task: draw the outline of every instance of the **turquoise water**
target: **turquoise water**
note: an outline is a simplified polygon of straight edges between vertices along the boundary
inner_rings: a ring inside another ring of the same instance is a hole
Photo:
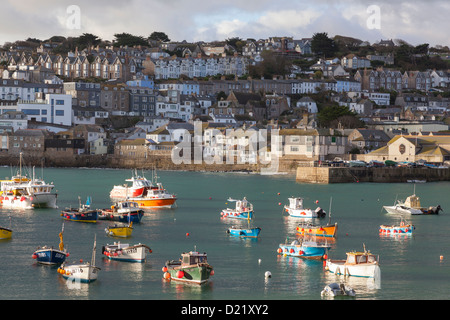
[[[97,264],[101,269],[98,280],[90,284],[82,284],[76,288],[69,286],[56,271],[57,267],[37,265],[31,256],[37,246],[58,244],[62,221],[60,210],[68,206],[78,206],[78,195],[84,200],[91,195],[93,208],[110,207],[109,192],[114,184],[121,184],[132,175],[130,170],[95,169],[48,169],[44,170],[44,179],[57,185],[59,209],[39,209],[21,212],[0,211],[0,225],[9,226],[9,215],[12,219],[13,239],[0,242],[0,299],[46,299],[89,299],[94,300],[115,299],[186,300],[321,300],[320,292],[327,283],[336,282],[335,276],[326,272],[321,261],[311,261],[277,255],[276,250],[287,238],[294,239],[297,220],[285,215],[280,204],[287,204],[289,196],[302,196],[306,206],[316,207],[315,200],[328,212],[332,197],[332,222],[338,222],[338,236],[329,253],[330,258],[344,258],[347,251],[362,250],[363,246],[380,256],[381,277],[379,281],[349,278],[346,282],[356,290],[358,300],[446,299],[450,298],[450,182],[416,184],[416,193],[426,206],[440,204],[445,212],[435,216],[411,216],[410,221],[416,226],[415,235],[407,237],[381,237],[378,231],[379,225],[399,222],[398,217],[385,213],[381,206],[392,204],[396,198],[402,199],[413,193],[413,185],[405,183],[382,184],[366,183],[319,185],[296,183],[293,176],[263,176],[251,174],[229,173],[157,172],[167,190],[178,195],[177,208],[148,211],[141,224],[136,224],[131,238],[121,241],[132,244],[144,243],[153,249],[146,263],[140,264],[105,260],[100,252],[102,245],[115,241],[103,232],[108,222],[99,221],[96,225],[65,221],[64,242],[70,253],[69,261],[90,260],[95,234],[97,238]],[[208,260],[216,272],[208,284],[201,286],[185,285],[162,280],[164,261],[180,258],[180,252],[195,250],[208,253]],[[228,197],[239,198],[245,197],[254,204],[255,211],[254,225],[262,228],[259,239],[243,239],[230,237],[225,231],[229,226],[243,222],[221,219],[220,210],[234,204],[226,202]],[[11,168],[0,168],[0,177],[11,176]],[[265,279],[266,270],[272,274],[271,278]],[[150,179],[151,172],[145,174]]]

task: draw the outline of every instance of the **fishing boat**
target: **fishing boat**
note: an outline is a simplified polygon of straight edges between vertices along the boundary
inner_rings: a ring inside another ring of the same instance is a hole
[[[91,209],[91,197],[87,198],[86,204],[81,204],[81,199],[82,198],[78,197],[79,201],[79,208],[74,208],[70,207],[65,209],[61,211],[61,215],[65,220],[72,221],[90,223],[96,223],[98,219],[99,210],[95,209]]]
[[[255,238],[259,236],[261,230],[262,229],[258,227],[250,228],[243,228],[236,226],[231,226],[231,227],[227,229],[227,233],[233,236],[244,237],[250,237]]]
[[[409,223],[404,222],[402,218],[400,223],[396,225],[380,225],[379,229],[379,233],[382,234],[392,235],[403,234],[412,234],[414,229],[415,229],[415,226]]]
[[[85,283],[89,283],[94,281],[98,279],[98,274],[101,269],[95,265],[96,243],[96,236],[94,239],[94,244],[92,252],[91,262],[84,263],[81,260],[79,264],[66,265],[65,261],[60,267],[56,270],[66,279],[70,281],[80,282]]]
[[[126,238],[131,236],[133,231],[132,222],[128,223],[130,224],[125,224],[119,225],[115,224],[107,227],[105,229],[106,234],[110,236],[117,237]]]
[[[407,197],[405,201],[398,200],[391,206],[382,206],[388,213],[397,214],[425,215],[434,215],[439,213],[442,209],[439,204],[435,207],[431,206],[427,208],[421,206],[420,199],[415,193],[415,184],[414,186],[414,192],[412,196]]]
[[[131,186],[126,185],[120,186],[114,186],[110,193],[111,200],[116,201],[122,201],[127,200],[136,202],[140,208],[172,208],[175,204],[177,197],[173,194],[169,193],[159,181],[158,183],[156,173],[153,178],[154,182],[147,179],[143,176],[138,176],[136,173],[132,178],[125,180],[133,183]]]
[[[55,192],[53,183],[47,183],[42,179],[36,178],[34,167],[33,168],[31,178],[23,174],[22,170],[23,154],[20,153],[19,173],[8,180],[2,180],[0,183],[0,197],[7,198],[5,202],[3,198],[3,204],[14,209],[16,205],[21,209],[25,204],[25,202],[31,202],[31,207],[36,208],[57,208],[56,199],[57,201],[57,193]],[[11,199],[11,194],[20,200],[23,204],[18,204],[13,201],[16,199]]]
[[[12,235],[11,221],[11,217],[9,217],[10,223],[10,224],[9,228],[4,227],[0,227],[0,240],[2,240],[11,239]]]
[[[119,242],[111,245],[108,244],[102,248],[102,252],[104,256],[111,260],[115,260],[129,262],[137,262],[142,263],[146,261],[147,252],[151,253],[153,251],[149,247],[141,243],[133,245],[125,244]]]
[[[287,199],[289,199],[289,206],[285,205],[284,208],[287,213],[292,217],[303,218],[322,218],[326,216],[326,212],[322,209],[318,207],[314,210],[308,208],[304,208],[303,205],[303,198],[299,197],[292,197]]]
[[[319,242],[311,240],[302,240],[300,241],[296,239],[289,244],[280,244],[277,250],[278,253],[288,256],[304,258],[305,259],[326,259],[328,250],[332,247],[326,242]]]
[[[370,278],[374,278],[379,276],[380,272],[379,261],[379,257],[367,251],[364,246],[364,251],[362,252],[355,251],[347,252],[347,260],[326,259],[325,270],[338,275],[360,277]]]
[[[315,225],[311,223],[305,222],[304,222],[297,225],[296,230],[297,234],[304,236],[313,236],[324,237],[335,238],[337,233],[337,223],[333,224],[321,225]]]
[[[117,221],[126,223],[128,222],[139,223],[144,215],[144,210],[140,208],[137,202],[133,201],[119,201],[110,207],[112,208],[101,209],[99,213],[99,220],[104,220]]]
[[[68,251],[64,247],[63,237],[64,229],[64,223],[61,231],[59,234],[60,241],[58,249],[51,247],[45,246],[37,248],[34,252],[32,256],[33,259],[36,259],[37,263],[42,264],[49,265],[53,265],[62,264],[69,255]]]
[[[324,225],[317,225],[309,221],[304,221],[298,224],[296,231],[298,235],[303,236],[313,236],[318,237],[335,238],[337,233],[337,223],[333,224],[331,222],[331,208],[332,198],[330,198],[329,216],[328,214],[329,219],[328,224]]]
[[[194,251],[190,252],[181,254],[181,259],[176,261],[175,260],[167,261],[165,265],[162,270],[164,273],[164,279],[189,283],[199,284],[203,284],[207,282],[214,273],[213,267],[207,262],[207,253],[201,253]]]
[[[321,296],[324,297],[349,296],[352,297],[356,296],[356,294],[355,290],[351,287],[343,283],[337,284],[339,283],[332,283],[328,285],[324,287],[324,288],[321,292]]]
[[[242,200],[238,200],[230,198],[226,201],[232,202],[236,202],[235,208],[228,208],[221,211],[221,216],[224,218],[228,218],[245,219],[249,220],[253,218],[254,213],[253,209],[253,205],[249,202],[247,200],[245,196]]]

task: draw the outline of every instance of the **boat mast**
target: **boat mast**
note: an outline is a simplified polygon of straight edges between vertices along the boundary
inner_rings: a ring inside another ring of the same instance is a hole
[[[331,222],[331,211],[332,197],[330,197],[330,201],[329,214],[329,221],[328,223],[330,226]]]

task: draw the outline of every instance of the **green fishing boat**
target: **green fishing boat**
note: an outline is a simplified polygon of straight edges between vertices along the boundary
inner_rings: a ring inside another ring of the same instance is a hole
[[[214,273],[213,267],[207,263],[207,253],[201,253],[194,251],[190,252],[181,254],[181,258],[177,261],[173,260],[167,261],[163,269],[164,275],[164,279],[169,280],[191,283],[200,284],[206,283],[209,279]]]

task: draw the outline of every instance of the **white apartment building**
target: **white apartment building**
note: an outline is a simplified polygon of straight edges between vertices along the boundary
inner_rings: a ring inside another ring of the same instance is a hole
[[[16,105],[0,106],[0,110],[2,114],[8,111],[20,111],[28,116],[28,120],[56,124],[71,126],[72,124],[72,96],[64,94],[43,94],[41,93],[36,95],[36,98],[32,100],[27,100],[19,99]]]

